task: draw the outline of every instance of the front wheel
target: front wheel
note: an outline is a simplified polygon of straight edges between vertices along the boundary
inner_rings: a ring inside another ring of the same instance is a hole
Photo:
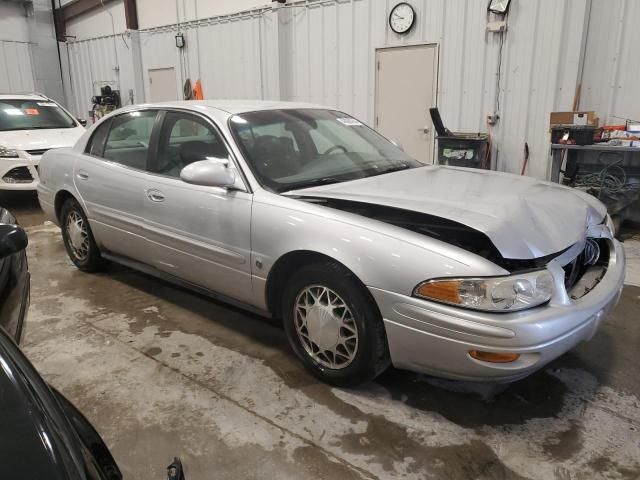
[[[94,239],[87,217],[77,201],[73,199],[69,199],[63,205],[61,212],[61,226],[64,245],[69,257],[78,269],[87,272],[94,272],[103,269],[107,261],[101,257],[101,253]]]
[[[382,319],[375,303],[365,288],[351,272],[336,262],[328,261],[303,267],[294,274],[285,289],[282,309],[285,328],[290,344],[307,369],[318,378],[333,385],[349,387],[368,382],[384,371],[389,366],[389,357]]]

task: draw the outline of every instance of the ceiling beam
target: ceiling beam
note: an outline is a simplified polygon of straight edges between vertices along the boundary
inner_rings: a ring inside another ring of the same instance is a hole
[[[134,30],[139,30],[137,9],[137,4],[136,0],[124,0],[125,16],[127,29]]]
[[[88,12],[92,10],[112,2],[113,0],[74,0],[57,9],[61,11],[62,19],[66,22],[72,19]]]
[[[115,0],[74,0],[58,8],[55,7],[56,2],[59,4],[59,0],[51,0],[54,5],[54,18],[57,37],[59,41],[66,41],[68,37],[66,35],[66,25],[69,20],[76,18],[84,14],[113,2]],[[123,0],[124,5],[127,29],[137,30],[139,28],[138,23],[137,7],[136,0]]]

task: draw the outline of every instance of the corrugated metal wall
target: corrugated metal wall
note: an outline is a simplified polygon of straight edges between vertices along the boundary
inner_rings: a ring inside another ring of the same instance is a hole
[[[206,98],[279,98],[278,72],[277,16],[269,7],[242,14],[232,15],[156,29],[141,30],[142,57],[144,72],[144,81],[147,97],[149,93],[148,70],[160,68],[175,68],[179,85],[177,85],[178,98],[182,98],[182,86],[187,78],[191,79],[192,83],[200,77]],[[181,51],[175,47],[175,35],[179,29],[185,35],[186,47]]]
[[[30,91],[35,90],[34,77],[35,77],[32,66],[32,62],[31,45],[26,42],[18,42],[14,41],[0,40],[0,93],[12,93]]]
[[[593,2],[585,53],[582,95],[580,105],[582,109],[597,111],[602,122],[623,123],[626,118],[640,121],[640,95],[638,91],[640,84],[640,56],[637,49],[637,27],[640,23],[640,2],[633,0],[608,0],[607,2],[597,1]]]
[[[292,59],[291,85],[285,97],[292,99],[334,105],[372,124],[374,120],[375,71],[374,62],[376,48],[413,44],[438,44],[439,62],[437,102],[446,125],[456,131],[487,132],[486,117],[494,112],[496,76],[500,51],[500,35],[486,32],[487,18],[486,2],[477,0],[412,0],[418,18],[415,30],[404,36],[395,35],[388,27],[387,18],[396,0],[342,0],[327,2],[301,2],[291,5],[291,18],[285,18],[283,27],[291,30],[290,55]],[[587,10],[587,0],[512,1],[502,55],[502,74],[500,96],[500,121],[493,130],[498,169],[513,172],[520,171],[525,140],[530,145],[531,159],[527,173],[540,178],[546,177],[549,145],[548,129],[549,111],[571,109],[579,69],[580,49]]]
[[[184,78],[202,79],[206,99],[235,97],[299,100],[335,106],[372,124],[375,104],[375,49],[410,44],[437,44],[439,55],[437,104],[449,129],[460,131],[487,131],[486,116],[495,112],[496,82],[500,53],[500,35],[486,32],[488,19],[485,0],[410,0],[418,15],[416,27],[408,36],[398,36],[388,29],[388,14],[396,0],[311,0],[286,5],[277,11],[268,7],[238,14],[140,32],[145,94],[149,91],[148,69],[174,67],[179,81],[176,90],[180,99]],[[495,161],[499,170],[520,172],[524,143],[529,142],[532,157],[526,174],[546,178],[548,166],[548,117],[550,111],[571,109],[580,72],[582,47],[588,18],[590,0],[514,0],[511,8],[503,47],[499,99],[500,122],[493,128]],[[113,37],[70,43],[69,48],[76,112],[88,109],[93,83],[103,80],[116,80]],[[126,58],[134,63],[120,37],[116,37],[121,89],[125,94],[130,87],[125,80]],[[182,54],[175,46],[174,36],[179,27],[186,34],[187,46]],[[632,0],[613,0],[630,4]]]
[[[127,34],[112,36],[108,36],[87,40],[66,43],[66,50],[64,56],[68,57],[68,75],[69,87],[67,92],[69,107],[72,112],[82,118],[87,118],[87,112],[92,108],[91,97],[100,93],[100,87],[109,84],[112,88],[121,90],[122,101],[124,105],[129,104],[129,90],[134,89],[133,72],[133,61],[131,40]],[[60,48],[65,48],[63,43]]]

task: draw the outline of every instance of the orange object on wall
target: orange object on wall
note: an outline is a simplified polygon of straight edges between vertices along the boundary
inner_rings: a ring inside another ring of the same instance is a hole
[[[204,98],[202,86],[201,81],[198,79],[195,83],[193,90],[193,98],[196,100],[203,100]]]

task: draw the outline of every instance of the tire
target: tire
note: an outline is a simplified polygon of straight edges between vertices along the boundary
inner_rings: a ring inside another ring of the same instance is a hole
[[[63,240],[68,256],[78,269],[85,272],[94,272],[102,270],[106,266],[107,262],[102,256],[93,236],[88,220],[82,208],[75,199],[68,199],[63,205],[61,211],[61,227]],[[80,230],[73,231],[74,223]]]
[[[371,381],[388,367],[390,362],[383,322],[375,302],[361,282],[346,268],[332,260],[305,266],[294,273],[284,290],[282,301],[283,320],[288,339],[294,351],[308,370],[322,381],[340,387],[352,387]]]

